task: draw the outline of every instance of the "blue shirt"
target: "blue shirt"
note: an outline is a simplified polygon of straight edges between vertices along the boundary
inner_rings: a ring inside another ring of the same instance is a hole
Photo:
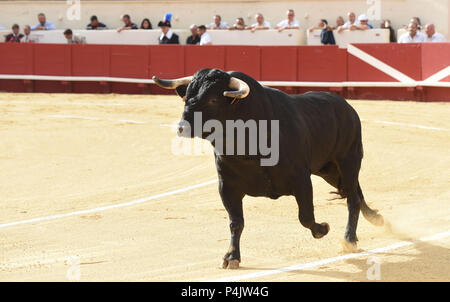
[[[44,25],[40,24],[40,23],[36,25],[31,27],[31,30],[35,30],[39,27],[44,26],[46,30],[51,30],[55,29],[55,25],[52,22],[46,21]]]

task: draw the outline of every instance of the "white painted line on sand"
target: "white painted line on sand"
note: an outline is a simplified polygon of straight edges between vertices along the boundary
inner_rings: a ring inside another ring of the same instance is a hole
[[[327,264],[335,262],[378,254],[403,247],[413,245],[417,243],[424,242],[446,238],[446,237],[450,236],[450,229],[449,231],[422,238],[416,241],[404,241],[400,242],[380,248],[378,248],[363,252],[344,255],[320,260],[302,264],[290,266],[282,268],[262,271],[241,275],[229,277],[219,278],[221,279],[212,280],[209,282],[226,282],[239,281],[258,278],[273,275],[295,271],[298,271],[318,267]]]
[[[450,129],[444,128],[427,126],[415,124],[402,123],[398,122],[394,122],[378,120],[371,120],[361,119],[361,121],[366,122],[372,122],[382,124],[398,126],[416,128],[428,130],[445,131],[450,131]]]
[[[87,116],[67,115],[46,115],[46,117],[50,118],[69,119],[74,119],[93,120],[98,121],[102,120],[106,120],[110,121],[126,123],[137,124],[146,124],[146,122],[142,121],[129,120],[125,119],[113,119],[109,118],[103,119],[96,117]]]
[[[79,215],[101,212],[108,210],[113,209],[121,208],[143,203],[153,200],[177,194],[185,192],[206,186],[218,182],[216,178],[215,180],[212,180],[198,184],[189,186],[179,189],[155,195],[138,199],[123,203],[111,205],[89,209],[70,212],[66,213],[47,216],[41,217],[25,220],[0,224],[0,229],[9,227],[14,226],[53,220],[61,218]]]

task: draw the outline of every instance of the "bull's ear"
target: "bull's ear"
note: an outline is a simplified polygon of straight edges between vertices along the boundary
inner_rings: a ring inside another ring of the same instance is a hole
[[[176,93],[182,98],[184,98],[186,95],[187,89],[187,85],[181,85],[176,88]]]

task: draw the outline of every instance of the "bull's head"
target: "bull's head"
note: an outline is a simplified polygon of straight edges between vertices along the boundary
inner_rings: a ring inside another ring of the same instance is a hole
[[[202,69],[192,76],[171,80],[163,80],[154,76],[153,79],[158,86],[168,89],[176,89],[177,94],[185,101],[185,108],[178,129],[178,135],[188,137],[198,136],[204,138],[210,133],[191,131],[194,126],[194,113],[201,113],[202,121],[201,129],[203,129],[203,123],[209,120],[217,120],[224,123],[226,118],[227,112],[230,112],[230,106],[241,100],[246,98],[250,93],[250,89],[247,83],[223,71],[216,69]],[[191,128],[188,132],[187,127]]]

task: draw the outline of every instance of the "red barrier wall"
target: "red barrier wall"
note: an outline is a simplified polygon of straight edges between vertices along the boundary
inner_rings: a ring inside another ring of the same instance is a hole
[[[52,75],[61,76],[96,76],[149,79],[154,75],[164,78],[174,78],[192,74],[202,68],[216,68],[241,71],[260,81],[344,82],[398,82],[395,79],[364,61],[335,46],[206,46],[162,45],[147,46],[135,45],[76,45],[54,44],[24,44],[0,43],[0,74]],[[357,48],[417,81],[422,81],[442,70],[450,65],[450,43],[425,43],[421,44],[356,44]],[[0,80],[0,91],[74,92],[79,93],[135,93],[140,94],[175,93],[150,84],[103,82],[87,82]],[[449,88],[424,87],[410,88],[397,88],[351,87],[345,88],[311,87],[283,87],[282,89],[290,93],[297,93],[313,90],[333,91],[348,98],[435,101],[450,101]],[[450,75],[442,80],[450,82]]]

